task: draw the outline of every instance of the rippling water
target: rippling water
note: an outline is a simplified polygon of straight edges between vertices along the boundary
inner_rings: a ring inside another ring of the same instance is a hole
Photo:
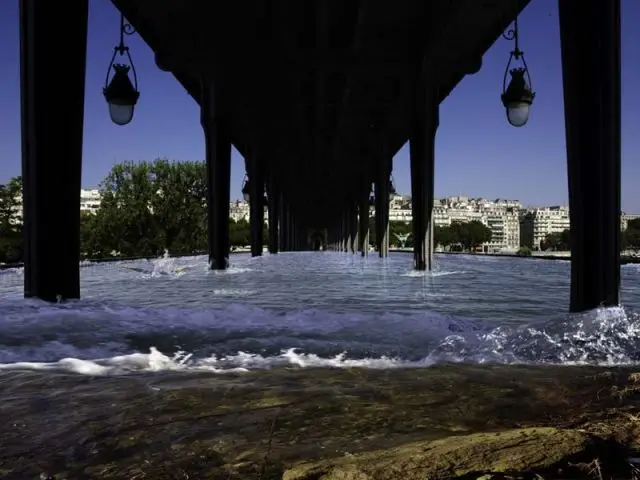
[[[203,257],[82,265],[83,300],[56,305],[22,299],[22,270],[0,270],[0,369],[68,370],[93,375],[142,371],[183,370],[223,371],[289,365],[362,366],[376,368],[431,365],[443,361],[518,363],[579,363],[622,364],[640,361],[640,317],[632,310],[640,305],[640,267],[633,265],[623,267],[622,297],[625,307],[599,310],[580,315],[567,315],[570,262],[471,256],[437,256],[437,270],[431,273],[413,272],[411,255],[397,253],[386,259],[339,253],[290,253],[254,258],[244,255],[232,255],[230,271],[210,272]]]

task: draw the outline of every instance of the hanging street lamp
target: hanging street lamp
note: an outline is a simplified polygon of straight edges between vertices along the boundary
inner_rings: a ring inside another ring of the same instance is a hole
[[[250,182],[248,177],[245,173],[245,175],[243,183],[242,192],[244,201],[248,203],[250,202]]]
[[[250,203],[251,199],[251,181],[246,173],[245,175],[242,190],[243,198],[245,202]],[[263,197],[263,206],[268,206],[268,196],[265,190]]]
[[[123,126],[131,122],[134,114],[134,109],[139,97],[137,77],[136,71],[129,51],[129,47],[124,44],[124,36],[135,34],[135,30],[130,24],[125,23],[123,15],[121,15],[120,24],[120,42],[115,48],[108,69],[103,92],[105,98],[108,104],[111,120],[117,125]],[[117,55],[122,56],[126,54],[129,65],[114,63]],[[113,75],[110,81],[109,80],[112,68],[113,70]],[[133,84],[129,76],[130,71],[133,78]]]
[[[388,189],[389,191],[389,200],[392,200],[393,198],[397,193],[397,191],[393,180],[393,176],[391,175],[390,174],[389,181]]]
[[[518,25],[517,15],[514,22],[514,28],[502,34],[504,38],[510,41],[514,40],[514,49],[510,52],[510,56],[503,77],[503,92],[501,96],[501,100],[506,110],[507,119],[510,124],[515,127],[521,127],[525,125],[529,119],[530,109],[536,94],[531,89],[531,80],[524,54],[519,48]],[[511,68],[513,61],[520,61],[523,65],[520,67]],[[510,73],[511,79],[507,87],[507,77]]]

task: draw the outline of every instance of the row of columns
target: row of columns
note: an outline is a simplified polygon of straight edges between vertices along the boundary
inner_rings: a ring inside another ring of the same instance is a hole
[[[69,2],[45,2],[38,0],[20,0],[20,37],[23,206],[24,234],[24,295],[52,301],[80,297],[79,264],[79,194],[81,182],[88,0]],[[620,278],[620,0],[590,0],[588,8],[572,0],[558,0],[562,59],[569,197],[571,216],[571,283],[570,310],[581,311],[600,306],[618,305]],[[210,265],[216,269],[227,268],[229,252],[229,207],[231,134],[218,87],[212,79],[202,79],[201,119],[205,134],[209,208],[208,219]],[[411,180],[412,190],[414,261],[416,269],[429,269],[432,264],[432,230],[434,147],[438,118],[437,96],[425,79],[416,96],[411,135]],[[271,251],[300,248],[307,241],[303,231],[299,229],[281,192],[274,194],[272,184],[269,205],[270,226],[269,245]],[[367,248],[369,194],[363,190],[355,201],[359,210],[358,248],[365,256]],[[65,45],[65,95],[60,96],[56,84],[51,82],[49,59],[55,57],[61,44]],[[385,185],[389,177],[378,172],[375,183],[381,198],[388,195]],[[388,223],[388,202],[382,202],[375,211],[381,212],[379,221]],[[257,254],[261,238],[256,227],[252,232]],[[254,205],[252,218],[261,218],[262,206]],[[389,237],[384,226],[378,229],[378,237]],[[256,191],[252,197],[261,203],[262,193]],[[54,17],[66,18],[66,22],[51,22]],[[378,250],[384,254],[384,243]]]
[[[370,185],[365,181],[357,198],[347,203],[339,225],[329,231],[328,245],[330,250],[355,253],[359,252],[363,257],[368,255],[370,242]],[[380,257],[387,257],[389,253],[389,182],[390,166],[385,178],[376,179],[376,187],[374,200],[375,208],[374,222],[376,231],[376,243],[375,247]],[[388,170],[381,169],[381,173]]]

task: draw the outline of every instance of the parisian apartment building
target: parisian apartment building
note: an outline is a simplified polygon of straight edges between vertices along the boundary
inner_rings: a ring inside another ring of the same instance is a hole
[[[487,253],[514,252],[524,245],[536,251],[540,249],[540,245],[549,234],[558,233],[570,228],[569,207],[562,206],[524,207],[519,200],[474,198],[462,196],[451,196],[434,200],[433,221],[435,227],[449,226],[454,222],[480,221],[492,231],[491,241],[482,246]],[[411,206],[411,196],[402,194],[390,195],[390,207],[389,218],[391,222],[402,222],[407,224],[412,221]],[[99,188],[83,188],[80,192],[80,212],[95,213],[99,210],[101,198]],[[248,221],[250,217],[249,203],[244,200],[233,200],[230,204],[230,218],[236,221],[244,220]],[[628,221],[640,216],[622,212],[621,229],[626,230]],[[19,222],[22,212],[18,206],[17,216]],[[370,207],[370,216],[375,216],[375,209]],[[264,221],[268,221],[267,214]]]

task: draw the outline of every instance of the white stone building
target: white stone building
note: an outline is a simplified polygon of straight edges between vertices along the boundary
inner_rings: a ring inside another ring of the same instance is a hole
[[[552,206],[548,207],[536,208],[524,211],[520,218],[521,238],[521,244],[537,250],[546,237],[550,234],[559,233],[570,228],[569,213],[568,207],[564,206]]]
[[[94,214],[97,213],[101,203],[101,195],[99,189],[95,188],[90,188],[86,189],[81,189],[80,194],[80,211]]]

